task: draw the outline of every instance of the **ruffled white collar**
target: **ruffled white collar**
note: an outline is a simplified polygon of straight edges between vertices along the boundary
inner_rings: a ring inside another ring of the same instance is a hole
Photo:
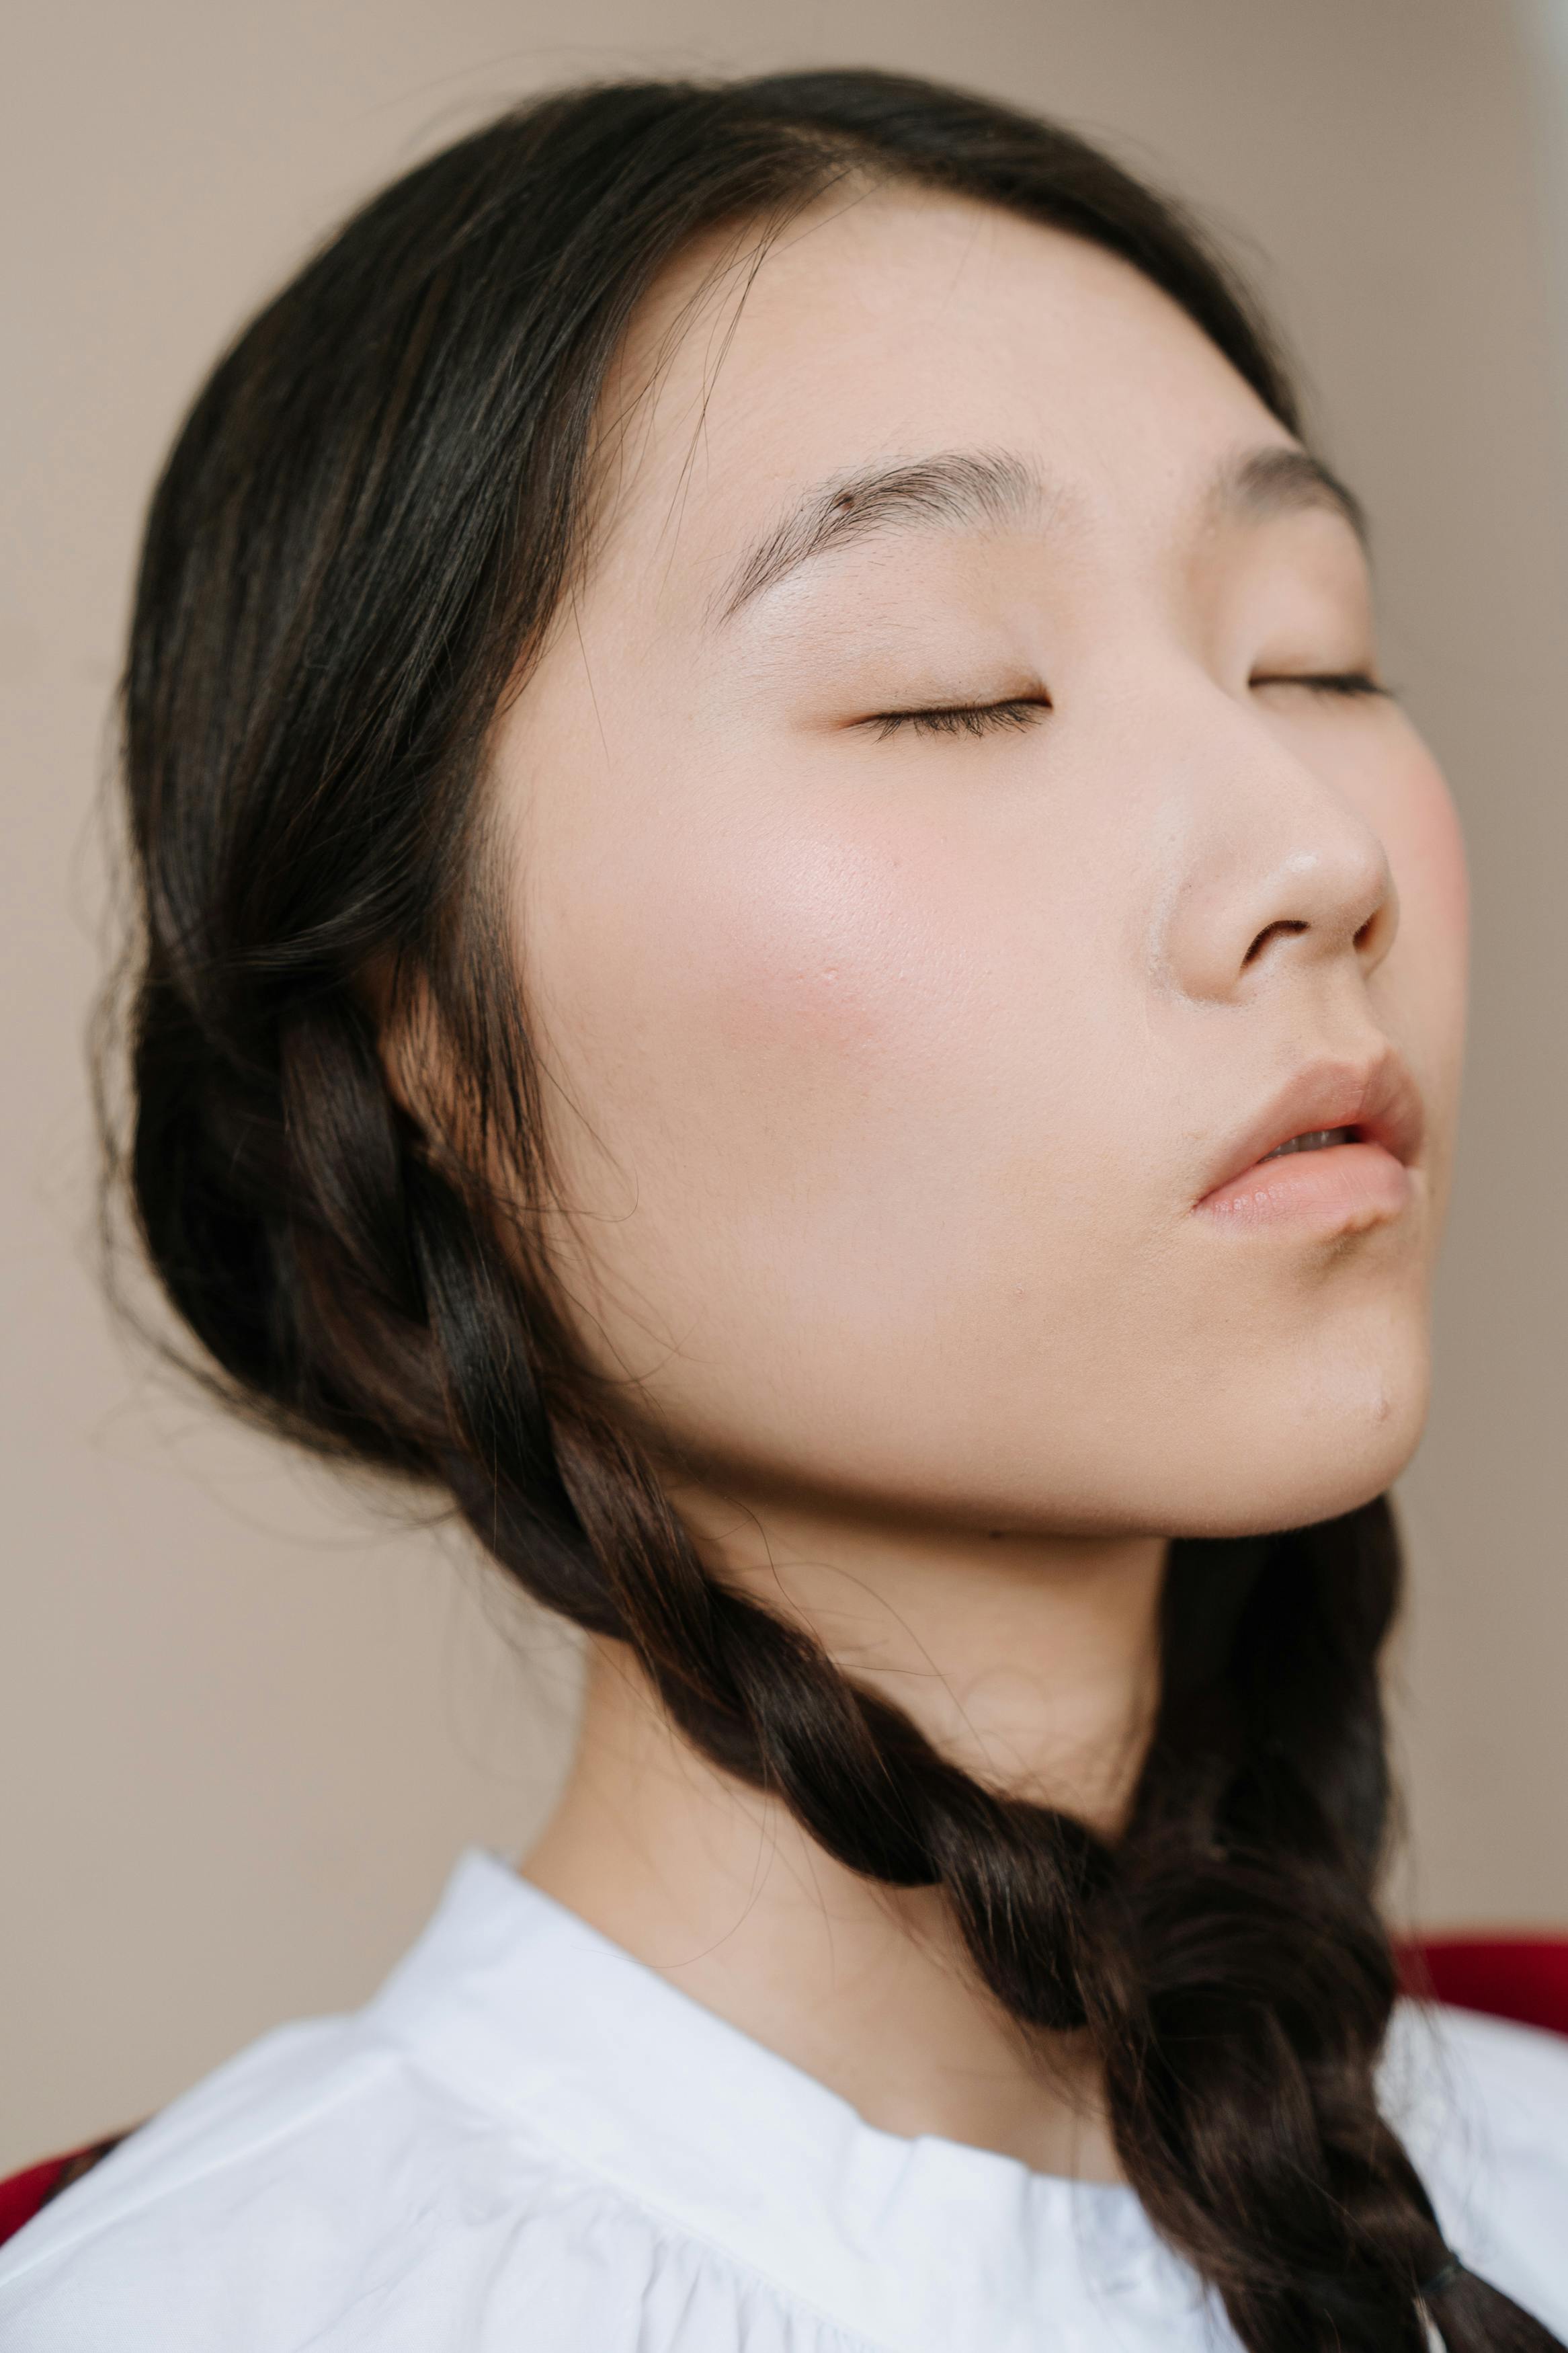
[[[404,2043],[471,2098],[509,2112],[530,2134],[689,2234],[717,2246],[844,2326],[878,2340],[936,2342],[973,2341],[975,2312],[990,2307],[1016,2323],[1035,2315],[1054,2342],[1064,2311],[1083,2298],[1116,2311],[1118,2343],[1169,2342],[1175,2310],[1203,2306],[1200,2284],[1155,2236],[1128,2189],[1039,2175],[1015,2159],[936,2137],[901,2137],[870,2126],[838,2095],[701,2007],[488,1854],[472,1850],[459,1861],[431,1925],[363,2015],[366,2025]]]

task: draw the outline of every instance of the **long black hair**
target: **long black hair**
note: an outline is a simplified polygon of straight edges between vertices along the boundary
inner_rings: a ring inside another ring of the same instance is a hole
[[[1430,2321],[1451,2353],[1539,2353],[1557,2341],[1491,2286],[1450,2264],[1428,2195],[1377,2102],[1374,2077],[1398,1983],[1374,1894],[1390,1801],[1376,1661],[1398,1597],[1399,1549],[1387,1500],[1262,1540],[1173,1542],[1163,1599],[1163,1700],[1127,1830],[1111,1847],[1074,1819],[986,1787],[945,1759],[902,1713],[841,1674],[817,1643],[711,1576],[609,1395],[577,1359],[531,1213],[548,1193],[535,1069],[486,855],[483,783],[488,731],[570,586],[590,530],[595,431],[607,372],[640,300],[694,237],[727,226],[767,235],[836,183],[904,182],[956,192],[1070,233],[1124,259],[1176,301],[1289,429],[1300,429],[1288,375],[1250,302],[1182,213],[1070,132],[963,92],[867,70],[719,83],[635,81],[563,91],[510,112],[406,174],[356,214],[245,331],[202,390],[168,459],[147,524],[124,686],[125,770],[143,919],[131,1025],[133,1117],[118,1151],[151,1261],[226,1395],[295,1439],[447,1491],[499,1562],[551,1609],[632,1649],[681,1732],[729,1772],[778,1794],[833,1856],[877,1882],[944,1890],[980,1980],[1027,2029],[1086,2029],[1101,2063],[1119,2160],[1156,2227],[1215,2290],[1251,2353],[1421,2353]],[[379,1026],[412,990],[436,1009],[464,1101],[456,1122],[414,1119],[388,1091]],[[511,1174],[503,1247],[491,1167],[499,1147]]]

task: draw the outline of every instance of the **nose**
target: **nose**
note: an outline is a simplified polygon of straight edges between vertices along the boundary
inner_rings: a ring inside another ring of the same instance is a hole
[[[1178,871],[1167,876],[1160,959],[1170,980],[1187,997],[1210,1002],[1242,998],[1289,968],[1353,967],[1366,980],[1387,955],[1398,928],[1398,896],[1384,840],[1346,779],[1325,728],[1321,759],[1301,756],[1258,714],[1205,682],[1203,739],[1184,747],[1182,820],[1166,835],[1174,847]]]

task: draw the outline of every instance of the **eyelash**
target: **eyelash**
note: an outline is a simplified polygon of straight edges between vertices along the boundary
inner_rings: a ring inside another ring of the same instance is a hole
[[[1016,699],[987,705],[957,705],[876,714],[869,723],[882,740],[905,728],[916,733],[981,736],[997,732],[1018,731],[1029,726],[1036,713],[1051,706],[1036,700]]]
[[[1018,698],[986,705],[954,705],[879,713],[868,722],[881,741],[901,731],[939,735],[980,737],[995,733],[1021,731],[1031,724],[1037,713],[1053,707],[1041,700]],[[1291,674],[1251,680],[1251,685],[1292,685],[1343,698],[1374,697],[1390,698],[1393,691],[1362,671],[1316,674]]]
[[[1289,674],[1255,679],[1248,682],[1252,685],[1301,685],[1317,691],[1350,698],[1360,697],[1393,698],[1394,690],[1373,679],[1365,671],[1349,671],[1338,673],[1312,674]]]

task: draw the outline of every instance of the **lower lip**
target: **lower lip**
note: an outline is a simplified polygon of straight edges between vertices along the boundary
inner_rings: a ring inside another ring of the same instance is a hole
[[[1380,1145],[1359,1141],[1298,1152],[1257,1163],[1203,1198],[1195,1206],[1205,1216],[1237,1229],[1287,1224],[1310,1227],[1324,1234],[1359,1231],[1392,1220],[1406,1209],[1415,1189],[1409,1169]]]

